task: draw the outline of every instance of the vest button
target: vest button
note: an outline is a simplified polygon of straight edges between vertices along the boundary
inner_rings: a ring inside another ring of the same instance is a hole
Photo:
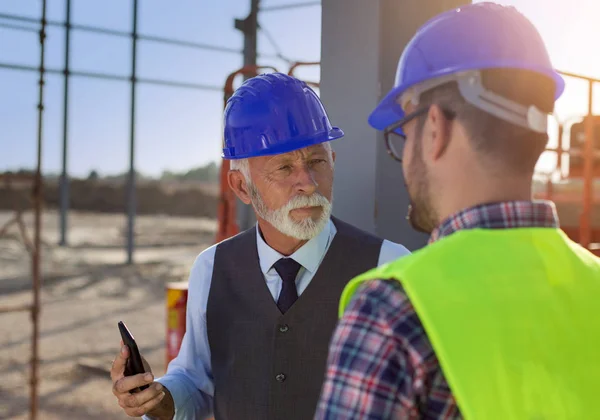
[[[286,378],[285,374],[281,373],[279,374],[277,374],[275,378],[279,383],[284,382]]]
[[[289,329],[288,325],[284,324],[279,326],[279,331],[282,333],[286,333]]]

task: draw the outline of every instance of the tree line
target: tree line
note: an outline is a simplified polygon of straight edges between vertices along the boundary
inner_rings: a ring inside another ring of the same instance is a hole
[[[218,182],[220,165],[219,167],[216,162],[211,162],[205,165],[179,172],[168,170],[164,170],[159,177],[149,175],[136,171],[136,178],[139,180],[153,180],[176,181],[188,181],[211,182]],[[98,180],[121,181],[127,180],[129,173],[128,171],[116,174],[102,174],[96,170],[91,170],[86,178],[89,180]],[[6,171],[7,174],[33,174],[32,170],[23,168],[16,171]],[[44,176],[47,179],[55,179],[60,177],[60,174],[52,173],[45,173]]]

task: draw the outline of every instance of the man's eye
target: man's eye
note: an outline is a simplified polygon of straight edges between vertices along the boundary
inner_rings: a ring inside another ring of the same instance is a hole
[[[285,165],[278,168],[278,169],[282,171],[286,171],[292,168],[291,167],[290,165]]]
[[[313,165],[326,162],[326,160],[324,159],[314,159],[310,161],[310,164]]]

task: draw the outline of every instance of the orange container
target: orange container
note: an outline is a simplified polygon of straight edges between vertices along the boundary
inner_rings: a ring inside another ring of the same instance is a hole
[[[176,357],[179,352],[185,331],[186,327],[186,314],[188,290],[188,282],[171,282],[166,285],[167,324],[166,335],[166,366],[174,358]]]

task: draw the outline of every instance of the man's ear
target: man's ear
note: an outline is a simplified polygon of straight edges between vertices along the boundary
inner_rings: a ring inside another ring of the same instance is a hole
[[[436,160],[443,156],[443,155],[446,150],[450,140],[451,125],[445,116],[443,110],[438,105],[434,104],[430,106],[428,114],[428,121],[427,121],[429,128],[426,143],[426,152],[432,160]]]
[[[227,177],[229,186],[239,199],[247,205],[251,203],[251,200],[247,184],[244,175],[240,171],[236,170],[229,170]]]
[[[332,160],[334,164],[336,159],[336,155],[335,151],[332,151]]]

